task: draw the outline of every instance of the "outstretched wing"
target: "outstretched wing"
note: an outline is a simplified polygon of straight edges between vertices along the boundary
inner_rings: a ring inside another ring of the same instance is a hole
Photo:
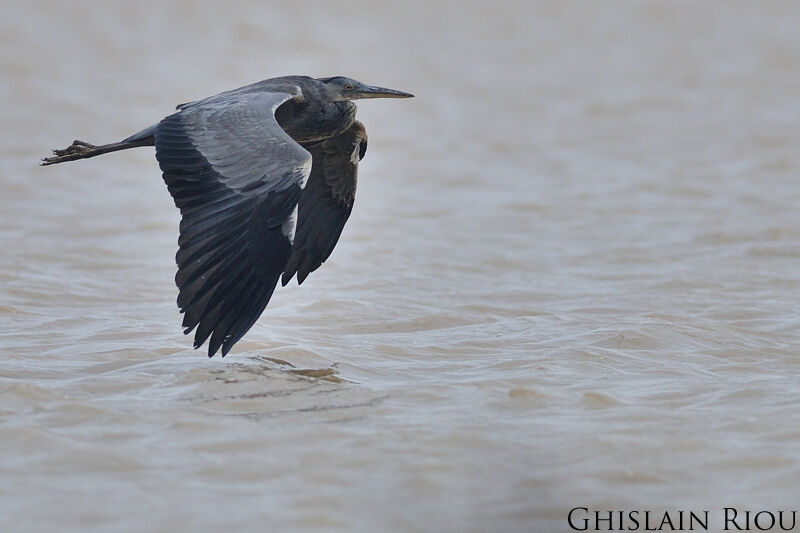
[[[339,238],[353,207],[356,188],[358,163],[364,157],[367,146],[367,137],[363,124],[357,121],[351,127],[335,137],[309,147],[314,161],[308,182],[298,203],[298,220],[292,252],[283,273],[282,284],[286,285],[296,273],[299,285],[329,257]]]
[[[196,328],[194,346],[199,347],[210,337],[208,352],[211,358],[221,347],[223,357],[252,326],[266,307],[290,253],[295,221],[294,211],[311,168],[311,155],[288,136],[275,120],[274,113],[279,105],[300,94],[297,88],[265,89],[227,93],[189,105],[165,119],[155,127],[156,155],[169,191],[182,214],[175,281],[179,289],[178,306],[185,315],[183,325],[187,334]]]

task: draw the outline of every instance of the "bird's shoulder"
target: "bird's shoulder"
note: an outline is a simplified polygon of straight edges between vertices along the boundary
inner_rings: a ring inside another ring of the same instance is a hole
[[[226,91],[201,99],[179,104],[175,109],[180,110],[193,108],[214,107],[233,103],[243,100],[247,100],[261,96],[267,98],[288,100],[293,99],[300,101],[305,99],[303,88],[307,90],[320,82],[307,76],[284,76],[264,80]]]

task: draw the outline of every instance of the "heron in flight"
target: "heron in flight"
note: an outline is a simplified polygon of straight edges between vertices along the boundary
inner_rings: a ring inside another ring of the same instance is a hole
[[[352,210],[355,195],[358,163],[366,155],[367,137],[363,124],[355,119],[356,107],[352,100],[372,98],[409,98],[411,93],[367,85],[346,77],[318,78],[291,76],[270,79],[177,106],[177,112],[120,142],[96,146],[76,139],[72,145],[41,161],[44,166],[142,146],[154,146],[165,183],[181,215],[176,281],[179,291],[177,303],[183,315],[184,334],[195,330],[194,347],[199,348],[208,340],[209,358],[221,349],[223,358],[253,325],[267,305],[280,278],[284,287],[295,275],[299,285],[328,259]]]

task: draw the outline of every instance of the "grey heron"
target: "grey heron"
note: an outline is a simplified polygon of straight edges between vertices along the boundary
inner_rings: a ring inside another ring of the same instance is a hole
[[[273,294],[279,278],[284,286],[295,276],[299,285],[328,259],[353,208],[358,166],[367,149],[367,136],[363,125],[355,119],[356,107],[352,100],[371,98],[406,98],[414,96],[405,92],[367,85],[347,77],[314,78],[303,76],[289,76],[270,79],[177,106],[177,111],[155,124],[119,142],[96,146],[79,140],[41,161],[44,166],[142,146],[153,146],[166,185],[181,215],[176,281],[178,288],[177,304],[183,314],[184,334],[194,332],[194,348],[199,348],[208,340],[209,358],[221,349],[223,358],[260,317]]]

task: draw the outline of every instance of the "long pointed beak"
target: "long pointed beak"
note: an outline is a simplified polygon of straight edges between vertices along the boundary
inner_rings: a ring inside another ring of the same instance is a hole
[[[352,99],[388,98],[407,98],[414,97],[414,95],[409,93],[397,90],[373,86],[365,86],[364,88],[354,95],[349,97]]]

